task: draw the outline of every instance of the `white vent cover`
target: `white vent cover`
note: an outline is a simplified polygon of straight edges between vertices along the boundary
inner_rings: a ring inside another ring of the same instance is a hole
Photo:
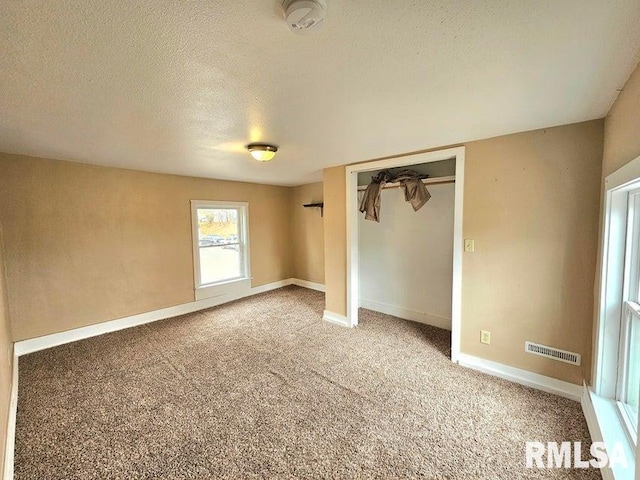
[[[525,352],[549,358],[578,366],[581,365],[581,355],[576,353],[570,352],[547,346],[527,341],[525,343]]]
[[[288,27],[297,34],[306,34],[317,31],[323,26],[326,14],[326,5],[320,0],[285,0],[283,7],[284,14]]]

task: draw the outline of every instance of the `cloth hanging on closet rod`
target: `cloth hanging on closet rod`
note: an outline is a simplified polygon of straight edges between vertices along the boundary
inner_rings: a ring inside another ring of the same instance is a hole
[[[431,197],[422,180],[429,176],[414,171],[405,169],[394,175],[388,170],[383,170],[374,176],[370,184],[366,189],[361,202],[359,211],[365,214],[365,219],[380,222],[381,191],[384,187],[386,183],[393,183],[398,182],[405,195],[405,201],[410,202],[415,212],[418,211]]]
[[[381,198],[381,191],[386,181],[382,171],[381,173],[372,178],[371,183],[366,188],[359,207],[359,211],[365,214],[365,219],[375,221],[379,223],[379,217]]]
[[[421,175],[414,171],[410,170],[402,170],[393,180],[393,182],[399,182],[401,187],[404,191],[405,201],[410,203],[415,213],[426,204],[431,197],[431,195],[425,186],[422,181],[425,175]]]

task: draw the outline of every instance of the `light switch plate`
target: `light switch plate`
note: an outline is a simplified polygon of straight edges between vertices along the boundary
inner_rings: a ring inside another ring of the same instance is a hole
[[[467,252],[474,252],[475,250],[475,243],[473,239],[465,239],[464,244],[464,251]]]

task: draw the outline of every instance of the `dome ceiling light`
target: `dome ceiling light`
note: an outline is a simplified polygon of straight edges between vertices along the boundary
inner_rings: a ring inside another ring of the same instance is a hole
[[[278,150],[278,147],[270,144],[262,143],[251,143],[246,147],[254,159],[261,162],[267,162],[273,159],[275,155]]]

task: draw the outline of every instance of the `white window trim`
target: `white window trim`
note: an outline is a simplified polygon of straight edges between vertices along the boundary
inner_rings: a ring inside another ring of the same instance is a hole
[[[636,452],[637,445],[633,445],[628,426],[617,402],[618,366],[621,333],[624,309],[628,307],[625,300],[629,283],[623,274],[625,270],[626,253],[628,248],[627,229],[629,209],[629,193],[640,187],[640,156],[605,178],[604,197],[600,280],[599,303],[596,322],[596,339],[594,353],[593,387],[589,391],[593,403],[597,421],[603,433],[603,439],[608,448],[613,448],[614,442],[621,442],[624,447],[631,469],[617,469],[611,472],[615,479],[632,479],[638,466],[633,467],[640,459]]]
[[[197,300],[225,295],[235,295],[242,294],[251,289],[251,275],[249,231],[249,206],[248,202],[198,200],[191,200],[192,246],[194,273],[194,281],[195,299]],[[237,208],[239,212],[238,224],[239,228],[239,240],[242,262],[242,276],[237,278],[210,284],[200,284],[201,272],[200,268],[198,223],[197,212],[198,208]]]

